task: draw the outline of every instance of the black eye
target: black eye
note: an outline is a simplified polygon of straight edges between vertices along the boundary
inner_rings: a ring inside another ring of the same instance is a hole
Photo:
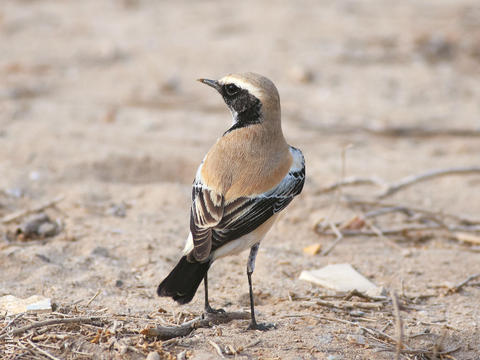
[[[239,92],[240,88],[233,84],[226,84],[225,87],[225,91],[227,95],[232,96]]]

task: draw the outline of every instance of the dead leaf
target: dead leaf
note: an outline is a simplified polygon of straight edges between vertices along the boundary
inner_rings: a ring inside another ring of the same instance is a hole
[[[315,244],[305,247],[303,250],[304,253],[310,255],[317,255],[320,251],[322,247],[322,245],[317,243],[318,244]]]

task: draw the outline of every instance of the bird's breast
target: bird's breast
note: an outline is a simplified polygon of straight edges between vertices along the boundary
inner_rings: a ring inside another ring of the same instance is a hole
[[[293,159],[288,147],[282,136],[283,143],[275,143],[274,137],[270,142],[260,138],[252,131],[236,130],[237,134],[221,137],[205,157],[201,172],[202,179],[205,185],[224,195],[224,200],[228,202],[239,197],[247,197],[261,194],[275,187],[287,174],[292,164]]]

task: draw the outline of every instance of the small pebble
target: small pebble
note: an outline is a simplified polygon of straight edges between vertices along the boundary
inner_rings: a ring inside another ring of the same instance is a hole
[[[343,356],[339,355],[332,355],[334,354],[330,355],[327,358],[327,360],[342,360],[343,358]]]
[[[121,204],[114,204],[107,210],[107,214],[110,215],[112,215],[118,217],[125,217],[126,215],[126,205],[123,203],[119,203]]]
[[[353,310],[348,313],[352,316],[357,317],[363,317],[365,314],[365,312],[358,310]]]
[[[99,246],[95,248],[94,248],[91,253],[92,255],[96,255],[106,257],[110,257],[109,250],[104,247]]]
[[[43,213],[35,214],[28,217],[26,219],[17,229],[17,234],[22,234],[25,238],[36,237],[34,236],[49,237],[54,236],[58,234],[60,228],[57,223],[51,221],[47,214]]]
[[[157,353],[159,352],[151,352],[147,355],[146,360],[159,360],[161,359],[159,354]]]
[[[57,227],[55,223],[49,222],[43,222],[38,228],[37,232],[39,236],[46,237],[50,237],[56,235],[57,231]]]

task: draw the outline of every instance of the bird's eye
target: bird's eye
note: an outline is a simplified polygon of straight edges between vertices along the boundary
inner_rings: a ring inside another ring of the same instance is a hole
[[[225,91],[227,95],[232,96],[236,94],[240,90],[236,85],[232,84],[228,84],[226,85],[225,86]]]

